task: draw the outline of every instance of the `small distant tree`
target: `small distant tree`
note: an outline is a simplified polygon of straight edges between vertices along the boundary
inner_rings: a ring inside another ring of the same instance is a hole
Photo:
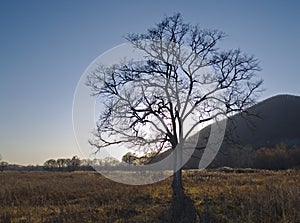
[[[46,161],[43,166],[44,166],[44,168],[51,171],[58,167],[57,161],[54,159],[50,159]]]
[[[137,156],[135,153],[129,152],[122,156],[122,162],[129,164],[141,165],[145,165],[152,161],[152,160],[156,155],[156,153],[152,152],[145,154],[141,156]]]
[[[120,161],[113,157],[106,157],[102,160],[104,161],[104,165],[107,166],[116,166],[120,164]]]
[[[1,153],[0,155],[0,171],[3,172],[3,171],[8,164],[7,162],[3,161],[1,161],[2,159]]]
[[[97,166],[101,165],[101,161],[98,159],[94,158],[93,160],[90,160],[89,165],[93,166],[91,165],[96,166]]]
[[[219,117],[241,111],[253,104],[262,84],[261,80],[255,77],[260,68],[256,58],[243,53],[239,50],[222,50],[218,48],[218,42],[225,37],[224,33],[217,30],[202,29],[197,25],[193,25],[183,22],[182,16],[178,13],[173,16],[167,17],[144,34],[129,34],[126,39],[136,48],[143,51],[147,55],[147,59],[143,62],[124,64],[116,64],[110,67],[99,67],[96,71],[90,74],[87,83],[92,89],[95,95],[104,100],[104,110],[100,115],[97,126],[94,140],[89,143],[99,151],[104,148],[125,144],[148,153],[154,151],[158,154],[169,149],[173,150],[178,149],[174,157],[174,164],[182,165],[183,145],[199,125],[215,120]],[[172,184],[174,203],[174,213],[173,220],[184,219],[185,197],[182,182],[182,168],[175,167]],[[184,129],[184,124],[190,119],[194,120],[194,124],[188,129]],[[201,91],[204,87],[207,91]],[[145,125],[149,131],[145,131]]]
[[[65,159],[65,164],[68,169],[70,169],[72,165],[72,160],[70,158],[66,158],[68,159]]]
[[[60,158],[61,159],[57,159],[57,163],[59,169],[60,167],[61,169],[65,167],[66,167],[66,159]]]
[[[72,165],[68,167],[70,167],[72,171],[74,171],[79,167],[81,162],[80,163],[80,159],[76,156],[73,156],[70,163]]]
[[[122,161],[123,162],[129,164],[134,164],[137,159],[138,161],[138,157],[134,154],[131,152],[126,153],[124,156],[123,154]]]
[[[7,166],[8,166],[8,162],[2,161],[0,163],[0,170],[2,173]]]

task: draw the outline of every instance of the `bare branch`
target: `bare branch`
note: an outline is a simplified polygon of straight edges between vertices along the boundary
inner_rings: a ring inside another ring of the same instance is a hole
[[[260,69],[259,64],[255,57],[244,54],[239,50],[222,51],[218,49],[218,44],[226,35],[218,30],[202,29],[198,26],[194,26],[184,23],[180,14],[175,15],[164,19],[154,27],[149,29],[145,34],[130,34],[126,38],[134,47],[145,52],[147,56],[144,61],[135,62],[129,61],[109,67],[99,66],[90,73],[86,84],[92,89],[93,95],[98,97],[103,102],[104,106],[98,120],[95,139],[89,143],[98,150],[112,146],[123,144],[130,145],[144,151],[154,147],[157,155],[165,149],[171,146],[174,150],[178,143],[185,142],[200,124],[210,122],[222,115],[227,116],[236,112],[241,112],[254,103],[257,95],[261,91],[262,80],[255,78]],[[194,120],[194,124],[187,129],[186,124],[188,119]]]

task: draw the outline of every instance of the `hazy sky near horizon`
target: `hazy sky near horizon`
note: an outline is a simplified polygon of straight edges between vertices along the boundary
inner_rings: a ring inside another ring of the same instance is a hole
[[[41,164],[49,158],[68,157],[79,154],[72,128],[72,102],[77,83],[87,67],[95,58],[109,49],[125,42],[123,36],[129,33],[141,33],[158,22],[165,16],[179,11],[186,22],[199,25],[204,28],[222,29],[228,36],[222,43],[227,48],[240,48],[246,53],[255,55],[261,62],[262,71],[261,76],[264,80],[265,91],[259,100],[278,94],[289,94],[300,95],[300,76],[299,71],[300,53],[300,3],[296,1],[185,1],[93,1],[60,0],[46,1],[33,1],[1,0],[0,5],[0,153],[5,160],[11,163],[30,164]]]

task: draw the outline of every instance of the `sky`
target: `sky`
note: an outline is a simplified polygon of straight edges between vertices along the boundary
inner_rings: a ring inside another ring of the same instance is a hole
[[[72,123],[72,106],[75,90],[80,77],[91,62],[97,57],[108,50],[125,42],[124,35],[131,33],[142,33],[160,21],[165,16],[180,12],[186,22],[199,25],[204,28],[218,29],[226,33],[227,37],[222,43],[225,48],[239,48],[243,51],[258,58],[262,69],[260,75],[264,80],[264,90],[259,100],[278,94],[287,94],[300,95],[300,76],[299,71],[300,53],[300,3],[296,1],[241,1],[235,0],[221,1],[160,1],[156,0],[148,1],[129,0],[125,1],[98,1],[56,0],[32,1],[0,0],[0,7],[0,153],[6,162],[22,164],[41,164],[49,158],[68,157],[80,154],[80,149],[76,143]]]

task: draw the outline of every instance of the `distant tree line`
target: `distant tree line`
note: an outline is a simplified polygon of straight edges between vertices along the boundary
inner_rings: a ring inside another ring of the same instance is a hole
[[[296,147],[296,146],[289,148],[286,145],[282,144],[281,145],[277,145],[273,148],[269,148],[263,147],[257,150],[254,154],[254,166],[257,168],[261,169],[280,170],[292,168],[295,168],[300,169],[300,147]]]
[[[56,160],[54,159],[50,159],[45,162],[43,166],[44,166],[45,169],[51,171],[58,170],[73,171],[77,170],[80,165],[80,160],[77,156],[73,156],[70,160],[70,158],[60,158]]]
[[[88,170],[93,170],[93,167],[105,167],[109,166],[109,167],[113,166],[115,167],[119,166],[123,166],[123,163],[122,163],[118,160],[112,157],[107,157],[103,159],[96,159],[96,158],[92,160],[90,159],[84,159],[80,160],[77,156],[73,156],[70,160],[70,158],[68,158],[50,159],[45,162],[44,161],[43,167],[45,170],[52,171],[72,171],[79,170],[83,171]]]
[[[261,147],[257,149],[253,148],[249,145],[243,147],[241,146],[234,146],[230,148],[223,154],[218,154],[217,156],[210,166],[210,168],[219,168],[225,166],[236,168],[254,168],[258,169],[279,170],[287,169],[291,168],[300,169],[300,146],[288,146],[284,144],[279,144],[272,147]]]
[[[210,168],[217,168],[225,166],[229,166],[235,168],[254,168],[259,169],[280,170],[292,168],[300,169],[300,146],[289,147],[284,144],[279,144],[272,148],[264,147],[255,150],[250,146],[246,146],[243,148],[231,148],[226,157],[230,161],[225,162],[217,157],[210,166]],[[2,160],[1,154],[0,157],[0,172],[7,170],[36,171],[74,171],[78,170],[83,171],[93,171],[95,167],[100,168],[113,167],[117,169],[120,168],[129,167],[129,165],[144,165],[150,162],[154,156],[154,155],[150,153],[139,157],[136,153],[128,152],[122,158],[122,162],[112,157],[107,157],[103,159],[80,159],[76,156],[69,158],[48,159],[42,166],[32,166],[34,165],[23,166],[12,164]],[[228,165],[229,162],[232,165]]]

